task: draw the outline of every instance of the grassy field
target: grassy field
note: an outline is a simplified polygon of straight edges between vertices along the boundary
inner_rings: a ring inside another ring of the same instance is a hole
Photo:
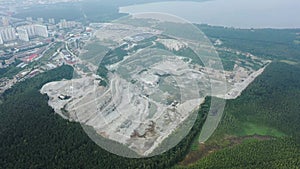
[[[44,61],[48,61],[59,48],[63,47],[63,42],[58,42],[56,43],[49,49],[45,52],[43,56],[43,57],[39,60],[43,62]]]
[[[243,129],[243,131],[239,134],[240,136],[249,135],[265,135],[279,137],[287,136],[284,133],[279,131],[275,128],[270,127],[256,124],[254,123],[243,123],[242,127]]]
[[[94,41],[89,44],[87,44],[84,48],[85,51],[86,49],[86,52],[81,54],[80,55],[79,57],[84,60],[86,60],[96,65],[96,66],[100,64],[101,60],[109,49],[105,46],[101,45],[100,42]]]

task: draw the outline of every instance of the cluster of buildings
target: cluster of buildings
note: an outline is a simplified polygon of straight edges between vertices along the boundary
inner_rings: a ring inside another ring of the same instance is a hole
[[[0,44],[3,44],[5,42],[12,41],[17,39],[16,33],[14,28],[10,27],[2,27],[4,28],[0,28]]]
[[[77,61],[76,60],[67,50],[62,50],[60,54],[61,57],[64,58],[65,62],[68,64],[73,64]]]
[[[64,64],[76,64],[77,61],[74,53],[79,50],[80,43],[79,39],[89,39],[90,35],[90,32],[85,32],[85,28],[80,22],[70,21],[64,19],[56,20],[53,18],[38,18],[26,17],[26,19],[14,18],[13,13],[9,13],[9,9],[7,8],[8,12],[0,11],[0,69],[5,68],[11,69],[15,67],[19,68],[20,72],[15,72],[12,78],[0,78],[0,94],[16,83],[28,78],[30,78],[42,72],[53,69]],[[3,2],[0,0],[0,9],[4,9],[4,4],[8,6],[15,3],[18,4],[17,0],[7,1]],[[78,1],[76,0],[56,0],[59,1]],[[42,58],[44,59],[32,64],[30,62],[34,62]],[[65,46],[65,43],[69,44],[69,48]],[[28,0],[27,2],[33,2],[32,0]],[[52,3],[52,0],[48,1]]]
[[[32,25],[28,25],[17,27],[16,29],[12,27],[4,27],[0,28],[0,44],[4,44],[6,42],[13,41],[19,39],[23,41],[29,41],[31,37],[39,36],[44,37],[48,37],[48,31],[46,26],[42,25],[34,24],[30,24]]]
[[[29,41],[30,37],[38,36],[43,37],[48,37],[48,32],[47,27],[43,25],[33,24],[32,25],[28,25],[17,27],[17,31],[18,33],[19,39],[25,41]]]
[[[60,20],[60,22],[58,23],[58,27],[61,29],[70,28],[76,27],[79,23],[74,21],[67,21],[64,19]]]
[[[19,23],[15,26],[13,27],[11,23],[9,21],[7,17],[2,17],[2,27],[0,27],[0,45],[9,42],[17,40],[19,40],[27,42],[34,37],[44,37],[46,38],[50,36],[54,36],[54,34],[59,34],[60,31],[71,28],[77,28],[82,27],[82,23],[73,21],[68,21],[64,19],[61,19],[57,24],[54,18],[50,18],[47,23],[45,23],[43,18],[38,18],[34,21],[32,17],[28,17],[27,16],[26,21]]]
[[[35,61],[44,56],[44,54],[52,44],[56,44],[56,42],[68,42],[72,48],[77,49],[80,47],[79,39],[89,39],[89,32],[85,32],[85,28],[80,22],[70,21],[63,19],[57,22],[54,18],[47,19],[47,21],[44,21],[44,18],[38,18],[34,19],[31,17],[27,17],[26,20],[22,19],[11,18],[4,16],[0,16],[0,68],[5,68],[14,63],[16,59],[21,61],[25,64],[18,65],[22,68],[31,62]],[[71,51],[64,50],[59,52],[60,53],[59,57],[62,59],[57,62],[63,62],[69,64],[74,64],[76,61],[70,53]],[[76,50],[72,51],[76,53]]]

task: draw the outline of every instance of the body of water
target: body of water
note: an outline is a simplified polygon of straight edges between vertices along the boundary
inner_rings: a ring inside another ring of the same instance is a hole
[[[132,14],[136,13],[153,12],[158,12],[167,13],[181,17],[191,22],[196,23],[211,24],[209,25],[243,28],[300,28],[300,0],[213,0],[201,2],[183,1],[163,2],[121,7],[119,12]]]

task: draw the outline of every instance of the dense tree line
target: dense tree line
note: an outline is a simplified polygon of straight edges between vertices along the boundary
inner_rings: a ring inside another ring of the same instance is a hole
[[[245,129],[248,127],[243,125],[246,123],[254,124],[257,128],[266,127],[271,128],[283,133],[287,136],[291,136],[297,139],[300,139],[300,113],[299,115],[300,107],[300,65],[291,65],[279,62],[274,62],[266,68],[265,72],[261,76],[257,77],[253,83],[249,85],[247,89],[243,92],[241,96],[236,99],[227,102],[223,119],[215,135],[223,135],[224,133],[236,135],[245,135]]]
[[[7,67],[5,68],[0,68],[0,78],[11,78],[17,74],[23,69],[21,68],[17,68],[16,66],[22,62],[19,60],[14,60],[16,61]],[[1,59],[0,62],[2,62]],[[4,64],[2,63],[0,63],[0,64]]]
[[[287,169],[296,168],[300,166],[300,144],[289,138],[279,139],[274,140],[260,141],[254,140],[245,142],[232,148],[226,148],[219,151],[215,152],[204,158],[200,160],[196,163],[190,166],[186,167],[181,167],[179,166],[173,168],[177,169],[181,169],[185,168],[192,169],[245,169],[253,169],[251,168],[260,169],[273,169],[278,168]]]
[[[222,46],[240,50],[245,52],[249,52],[258,56],[273,60],[275,59],[282,60],[280,59],[295,60],[300,61],[300,51],[299,44],[295,43],[295,40],[299,40],[299,36],[297,34],[300,30],[298,29],[245,29],[240,29],[219,27],[204,25],[196,25],[212,40],[220,39],[223,43]]]

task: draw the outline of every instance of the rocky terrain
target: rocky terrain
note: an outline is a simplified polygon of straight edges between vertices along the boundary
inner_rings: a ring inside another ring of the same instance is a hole
[[[236,63],[233,71],[226,71],[217,69],[210,65],[220,64],[217,58],[213,58],[215,54],[214,48],[206,42],[198,45],[199,41],[168,36],[164,35],[160,29],[138,27],[119,23],[115,24],[104,24],[94,31],[95,39],[106,44],[110,49],[102,59],[101,63],[94,64],[94,66],[104,67],[108,72],[105,76],[97,75],[97,72],[87,74],[75,69],[76,73],[80,75],[72,80],[48,83],[42,87],[41,93],[49,95],[49,105],[64,118],[92,127],[102,137],[121,143],[141,156],[150,156],[161,143],[185,124],[191,128],[192,124],[186,122],[191,115],[196,112],[206,96],[215,96],[226,99],[232,99],[237,97],[264,69],[269,61],[262,61],[260,70],[255,70],[248,66],[244,67]],[[188,46],[202,46],[193,51]],[[175,145],[181,140],[179,138],[171,143]],[[198,56],[204,64],[200,63],[194,56]],[[202,60],[199,51],[204,52]],[[101,85],[104,80],[108,85]],[[182,138],[187,132],[181,134]]]

